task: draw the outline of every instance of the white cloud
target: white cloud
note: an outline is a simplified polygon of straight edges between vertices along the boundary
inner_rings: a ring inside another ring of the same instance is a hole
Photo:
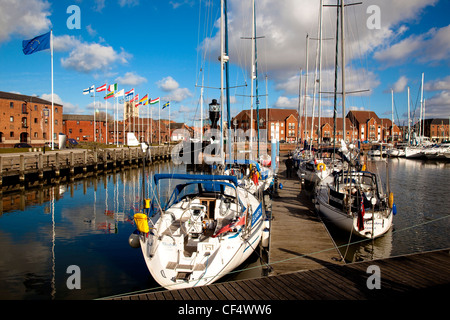
[[[139,0],[119,0],[119,5],[122,7],[126,6],[133,7],[139,5]]]
[[[401,76],[393,86],[392,88],[394,92],[398,93],[399,92],[403,92],[406,87],[408,83],[408,78],[404,76]]]
[[[450,91],[450,76],[448,76],[443,79],[439,79],[431,81],[427,81],[424,85],[424,90],[429,91],[435,91],[446,90]]]
[[[76,113],[80,113],[80,107],[69,102],[64,102],[63,100],[58,94],[54,93],[54,103],[57,103],[63,105],[63,112],[66,114]],[[40,97],[43,99],[49,101],[51,101],[52,97],[51,93],[49,94],[44,94]]]
[[[168,76],[157,82],[158,87],[167,92],[172,91],[180,87],[177,81],[170,76]]]
[[[413,35],[385,49],[375,53],[374,57],[383,63],[385,67],[396,65],[404,64],[408,62],[413,58],[422,63],[437,63],[441,61],[450,61],[450,25],[447,26],[439,29],[433,28],[427,32],[419,35]]]
[[[134,72],[128,72],[123,76],[119,77],[114,80],[124,85],[136,86],[138,85],[147,82],[147,79],[141,76],[140,76]]]
[[[164,100],[173,101],[179,102],[184,100],[189,97],[191,97],[193,96],[189,89],[185,88],[178,88],[173,90],[169,93],[169,94],[163,97]]]
[[[61,58],[61,64],[64,68],[71,69],[84,73],[89,73],[95,70],[108,70],[116,63],[126,63],[131,55],[122,50],[120,54],[110,46],[96,43],[89,44],[80,42],[76,46],[70,53],[68,58]]]
[[[35,0],[24,0],[20,1],[4,0],[0,0],[0,42],[9,40],[10,36],[15,33],[27,38],[31,38],[42,33],[48,32],[51,27],[51,22],[49,18],[50,14],[49,7],[50,9],[50,5],[47,1]]]
[[[165,100],[174,101],[178,102],[182,101],[187,98],[193,96],[189,89],[185,88],[179,88],[179,85],[177,81],[170,76],[169,76],[160,80],[156,83],[160,89],[161,89],[166,92],[170,93],[162,98]]]

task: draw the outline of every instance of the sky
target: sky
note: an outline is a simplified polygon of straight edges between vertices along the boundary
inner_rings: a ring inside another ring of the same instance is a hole
[[[133,88],[141,97],[147,94],[153,99],[160,96],[161,104],[170,101],[170,109],[159,110],[156,104],[150,109],[142,106],[141,115],[152,114],[154,118],[167,118],[193,126],[200,117],[201,86],[203,87],[204,115],[212,99],[220,100],[220,33],[219,28],[220,0],[67,0],[0,0],[0,90],[37,96],[51,101],[51,60],[50,49],[25,56],[22,51],[22,41],[53,30],[54,40],[54,100],[64,105],[65,114],[93,114],[95,109],[112,113],[111,98],[106,109],[105,100],[97,94],[95,108],[93,97],[82,93],[88,86],[118,83],[118,89],[127,91]],[[405,125],[407,117],[407,88],[410,88],[410,114],[417,122],[420,112],[422,72],[424,76],[423,96],[426,118],[450,118],[450,1],[444,0],[365,0],[362,4],[347,6],[345,10],[345,66],[346,110],[374,110],[379,117],[392,119],[391,88],[394,93],[394,122]],[[260,108],[296,108],[306,106],[308,115],[313,111],[318,114],[318,85],[314,94],[314,83],[318,84],[318,48],[320,0],[255,0],[257,47],[257,77]],[[228,0],[228,29],[230,68],[229,78],[231,115],[250,108],[252,51],[250,38],[252,34],[252,0]],[[334,83],[336,20],[336,7],[324,7],[322,16],[321,115],[332,116]],[[341,61],[339,60],[338,91],[341,91]],[[342,116],[342,99],[338,96],[338,116]],[[337,0],[322,0],[325,5],[335,4]]]

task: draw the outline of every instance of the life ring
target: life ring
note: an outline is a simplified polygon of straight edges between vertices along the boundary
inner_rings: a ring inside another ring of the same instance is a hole
[[[317,170],[320,171],[325,171],[326,169],[326,165],[323,163],[319,163],[317,166]]]

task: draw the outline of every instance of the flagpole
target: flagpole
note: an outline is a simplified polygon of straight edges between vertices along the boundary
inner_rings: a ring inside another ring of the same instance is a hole
[[[158,110],[159,108],[159,146],[161,143],[161,139],[160,130],[161,132],[160,128],[161,130],[160,123],[160,112],[161,108],[160,105],[160,101],[158,101],[159,106]]]
[[[94,128],[93,132],[94,136],[94,142],[96,142],[96,114],[95,99],[95,93],[96,89],[94,85]]]
[[[147,109],[147,129],[146,127],[147,131],[146,129],[147,133],[147,140],[148,144],[150,142],[149,135],[149,115],[150,101],[148,101],[147,104],[148,108]]]
[[[170,146],[171,137],[171,133],[170,128],[171,130],[170,121],[170,102],[169,105],[169,144]]]
[[[108,103],[107,104],[108,99],[104,99],[106,100],[105,111],[105,115],[106,119],[105,120],[106,129],[106,133],[105,136],[106,134],[105,142],[107,146],[108,142],[108,119],[107,115]],[[108,90],[108,85],[106,81],[106,89],[105,93],[106,91],[105,97],[107,96]]]
[[[152,120],[150,123],[150,144],[152,144],[152,140],[153,132],[152,128],[153,120],[153,114],[152,109],[150,109],[151,116],[150,116]],[[151,104],[150,107],[151,108]]]
[[[52,150],[54,150],[54,105],[54,90],[53,71],[53,37],[52,28],[51,31],[50,35],[51,59],[51,81],[52,101],[52,121],[51,136],[52,146]]]

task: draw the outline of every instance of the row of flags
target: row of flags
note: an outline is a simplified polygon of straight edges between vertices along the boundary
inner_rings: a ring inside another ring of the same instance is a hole
[[[124,97],[125,101],[135,102],[135,106],[137,107],[141,105],[149,105],[155,104],[160,102],[160,98],[152,99],[149,98],[148,93],[140,99],[138,94],[134,95],[134,88],[127,92],[124,91],[124,89],[118,91],[118,87],[117,83],[108,86],[105,84],[97,88],[93,85],[88,88],[83,90],[84,95],[90,94],[95,92],[99,92],[106,91],[104,99],[108,99],[114,97]],[[25,55],[29,55],[42,50],[50,49],[51,45],[51,30],[50,32],[37,36],[32,39],[22,41],[22,50]],[[170,106],[170,102],[166,102],[161,109],[164,109]]]
[[[135,107],[142,105],[150,105],[155,104],[160,102],[160,97],[153,99],[149,98],[148,93],[139,100],[139,94],[135,94],[134,88],[126,92],[122,89],[123,90],[118,91],[118,87],[117,83],[108,86],[105,84],[97,88],[93,85],[88,88],[83,90],[84,95],[90,94],[95,92],[99,92],[106,91],[104,99],[108,99],[112,97],[124,97],[125,101],[135,102]],[[170,102],[166,102],[163,106],[162,109],[170,106]]]

